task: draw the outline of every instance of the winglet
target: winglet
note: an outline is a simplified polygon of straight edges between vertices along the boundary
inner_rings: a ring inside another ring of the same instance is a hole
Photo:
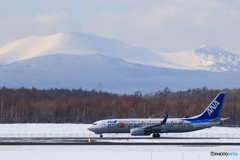
[[[183,118],[187,118],[189,116],[187,115]]]
[[[168,116],[167,114],[166,117],[164,119],[161,124],[166,124],[166,123]]]

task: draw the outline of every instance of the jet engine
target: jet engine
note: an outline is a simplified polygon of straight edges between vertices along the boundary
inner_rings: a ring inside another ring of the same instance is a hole
[[[145,133],[144,129],[140,128],[133,128],[135,129],[131,129],[130,132],[132,136],[136,136],[145,135]]]

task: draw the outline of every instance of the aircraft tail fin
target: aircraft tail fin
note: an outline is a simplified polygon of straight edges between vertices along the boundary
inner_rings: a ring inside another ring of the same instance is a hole
[[[194,117],[195,118],[198,120],[205,119],[215,119],[220,118],[221,110],[222,110],[222,106],[224,101],[225,95],[226,94],[222,92],[217,95],[217,96],[211,103],[207,108],[201,115]]]

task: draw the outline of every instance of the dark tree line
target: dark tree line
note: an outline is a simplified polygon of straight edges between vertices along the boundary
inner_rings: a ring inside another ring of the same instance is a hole
[[[226,95],[221,115],[221,117],[227,117],[231,118],[224,124],[239,125],[240,123],[240,89],[209,90],[206,87],[194,89],[189,89],[185,91],[172,92],[167,86],[163,91],[160,91],[143,95],[140,91],[136,91],[134,94],[128,95],[119,95],[95,90],[89,91],[78,89],[68,90],[70,89],[57,89],[39,90],[35,88],[29,89],[25,88],[13,89],[2,87],[0,90],[0,123],[91,123],[100,119],[115,118],[149,118],[147,117],[155,118],[164,117],[168,114],[171,117],[184,117],[187,115],[190,117],[202,113],[211,102],[215,98],[219,92],[225,92]]]

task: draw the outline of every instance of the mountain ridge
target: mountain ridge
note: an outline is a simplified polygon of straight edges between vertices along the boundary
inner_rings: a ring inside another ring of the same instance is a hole
[[[235,54],[231,53],[213,45],[202,45],[201,47],[181,52],[171,53],[159,53],[158,51],[158,55],[162,57],[164,59],[169,62],[173,62],[178,65],[183,67],[184,68],[179,67],[178,69],[200,70],[207,70],[216,72],[229,71],[239,71],[240,69],[240,55]]]
[[[95,35],[79,33],[80,32],[75,32],[68,34],[64,33],[60,33],[53,35],[45,37],[27,37],[27,38],[15,41],[1,48],[0,49],[0,63],[4,64],[8,64],[20,60],[25,60],[36,57],[46,55],[50,55],[58,53],[64,53],[81,55],[82,54],[91,54],[100,53],[108,56],[114,58],[120,58],[128,62],[134,63],[138,63],[146,65],[151,65],[153,59],[164,63],[164,61],[157,55],[151,51],[144,48],[126,44],[120,41],[96,36]]]
[[[40,89],[59,88],[80,88],[88,90],[97,89],[114,93],[123,94],[131,94],[138,90],[144,93],[149,93],[164,89],[167,85],[172,91],[186,90],[190,88],[201,88],[206,86],[211,89],[237,88],[240,84],[236,79],[240,78],[239,73],[223,72],[200,71],[189,70],[171,69],[148,66],[140,64],[130,63],[118,58],[113,58],[100,54],[84,54],[80,55],[62,54],[55,54],[53,55],[47,55],[34,58],[27,60],[18,61],[7,65],[0,66],[0,86],[4,86],[12,88],[18,88],[23,86],[27,88],[35,87]],[[99,85],[101,82],[101,88]]]
[[[76,55],[101,53],[102,54],[114,58],[119,58],[127,62],[146,65],[147,66],[151,66],[177,69],[194,70],[207,70],[216,72],[231,71],[229,72],[240,71],[240,56],[224,50],[218,47],[211,45],[204,45],[198,48],[185,51],[181,52],[172,53],[168,53],[154,52],[145,48],[127,44],[123,42],[117,40],[105,38],[97,36],[91,34],[87,34],[78,32],[74,32],[70,33],[60,33],[48,36],[43,37],[39,37],[33,36],[18,40],[11,43],[0,48],[0,64],[9,64],[21,60],[25,60],[40,56],[47,55],[52,55],[58,53],[64,53]]]

